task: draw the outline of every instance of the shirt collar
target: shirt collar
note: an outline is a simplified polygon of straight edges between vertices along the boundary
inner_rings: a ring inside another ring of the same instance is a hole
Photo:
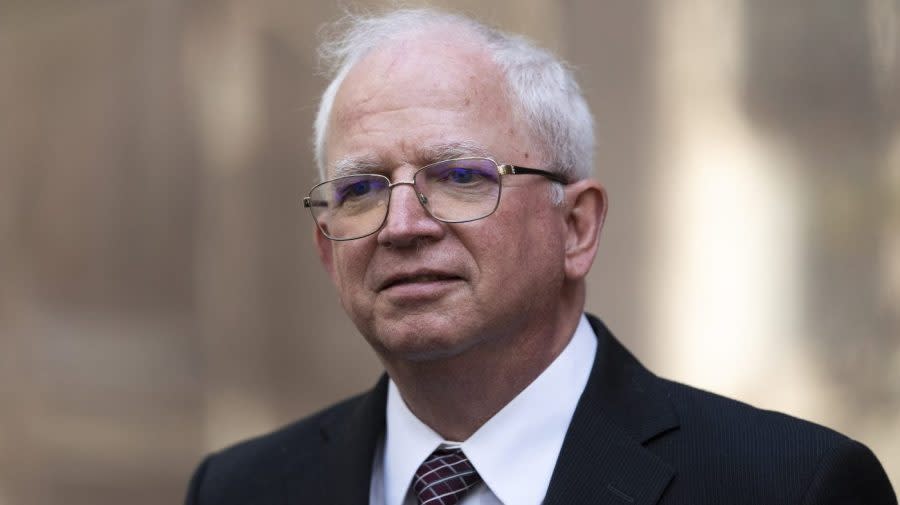
[[[545,495],[566,433],[579,399],[589,377],[597,347],[596,337],[583,314],[573,337],[557,358],[528,386],[460,446],[486,484],[502,503],[514,503],[518,505],[539,504]],[[384,479],[386,504],[402,504],[417,467],[441,444],[451,444],[417,418],[407,407],[394,383],[390,381],[388,388],[384,450]]]

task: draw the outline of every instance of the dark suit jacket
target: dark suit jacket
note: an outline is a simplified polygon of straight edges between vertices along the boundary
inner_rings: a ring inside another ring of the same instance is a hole
[[[587,385],[575,411],[544,501],[546,505],[604,504],[631,505],[802,505],[819,504],[850,505],[886,505],[898,503],[887,478],[875,455],[863,445],[829,429],[775,412],[759,410],[747,405],[653,376],[617,341],[597,318],[590,319],[598,340],[596,359]],[[280,430],[211,455],[200,465],[192,479],[186,501],[187,505],[360,505],[368,502],[373,453],[385,427],[386,377],[382,377],[374,389]]]

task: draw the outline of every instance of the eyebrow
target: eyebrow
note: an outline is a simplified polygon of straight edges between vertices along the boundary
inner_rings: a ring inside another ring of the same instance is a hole
[[[369,155],[367,156],[342,158],[335,163],[331,173],[331,178],[335,178],[363,174],[378,173],[380,169],[383,165],[376,156]]]
[[[470,157],[490,157],[488,149],[482,145],[472,141],[453,141],[434,144],[422,147],[416,150],[416,156],[417,160],[422,166],[436,162],[455,158]]]
[[[440,161],[456,158],[471,157],[490,157],[488,149],[482,145],[472,141],[453,141],[449,142],[442,142],[420,147],[415,150],[413,162],[419,167]],[[335,162],[330,173],[330,178],[335,178],[363,174],[381,174],[386,171],[385,167],[391,164],[374,155],[364,155],[362,156],[351,156],[343,158]]]

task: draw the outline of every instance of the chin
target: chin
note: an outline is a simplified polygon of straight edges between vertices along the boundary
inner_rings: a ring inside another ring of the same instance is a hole
[[[477,339],[471,337],[467,338],[457,325],[450,324],[442,325],[432,325],[385,324],[376,326],[376,334],[369,339],[374,348],[387,360],[401,360],[413,362],[433,361],[455,357],[465,352],[477,343]]]
[[[412,349],[408,350],[401,355],[403,359],[409,362],[414,362],[418,363],[443,360],[453,358],[462,354],[472,346],[443,346],[435,345],[430,347],[426,346],[416,349]]]

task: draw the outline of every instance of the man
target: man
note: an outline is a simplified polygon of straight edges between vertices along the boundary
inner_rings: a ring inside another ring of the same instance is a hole
[[[285,428],[210,456],[196,471],[187,496],[187,504],[560,504],[897,504],[878,459],[863,445],[825,428],[729,400],[655,377],[620,345],[598,319],[584,316],[585,280],[595,254],[607,206],[605,189],[590,177],[593,145],[591,115],[570,73],[547,52],[464,18],[423,9],[354,20],[344,37],[327,47],[335,61],[336,77],[325,92],[316,124],[316,152],[323,180],[304,201],[317,223],[315,241],[321,261],[335,284],[344,308],[383,363],[387,373],[373,390]]]

